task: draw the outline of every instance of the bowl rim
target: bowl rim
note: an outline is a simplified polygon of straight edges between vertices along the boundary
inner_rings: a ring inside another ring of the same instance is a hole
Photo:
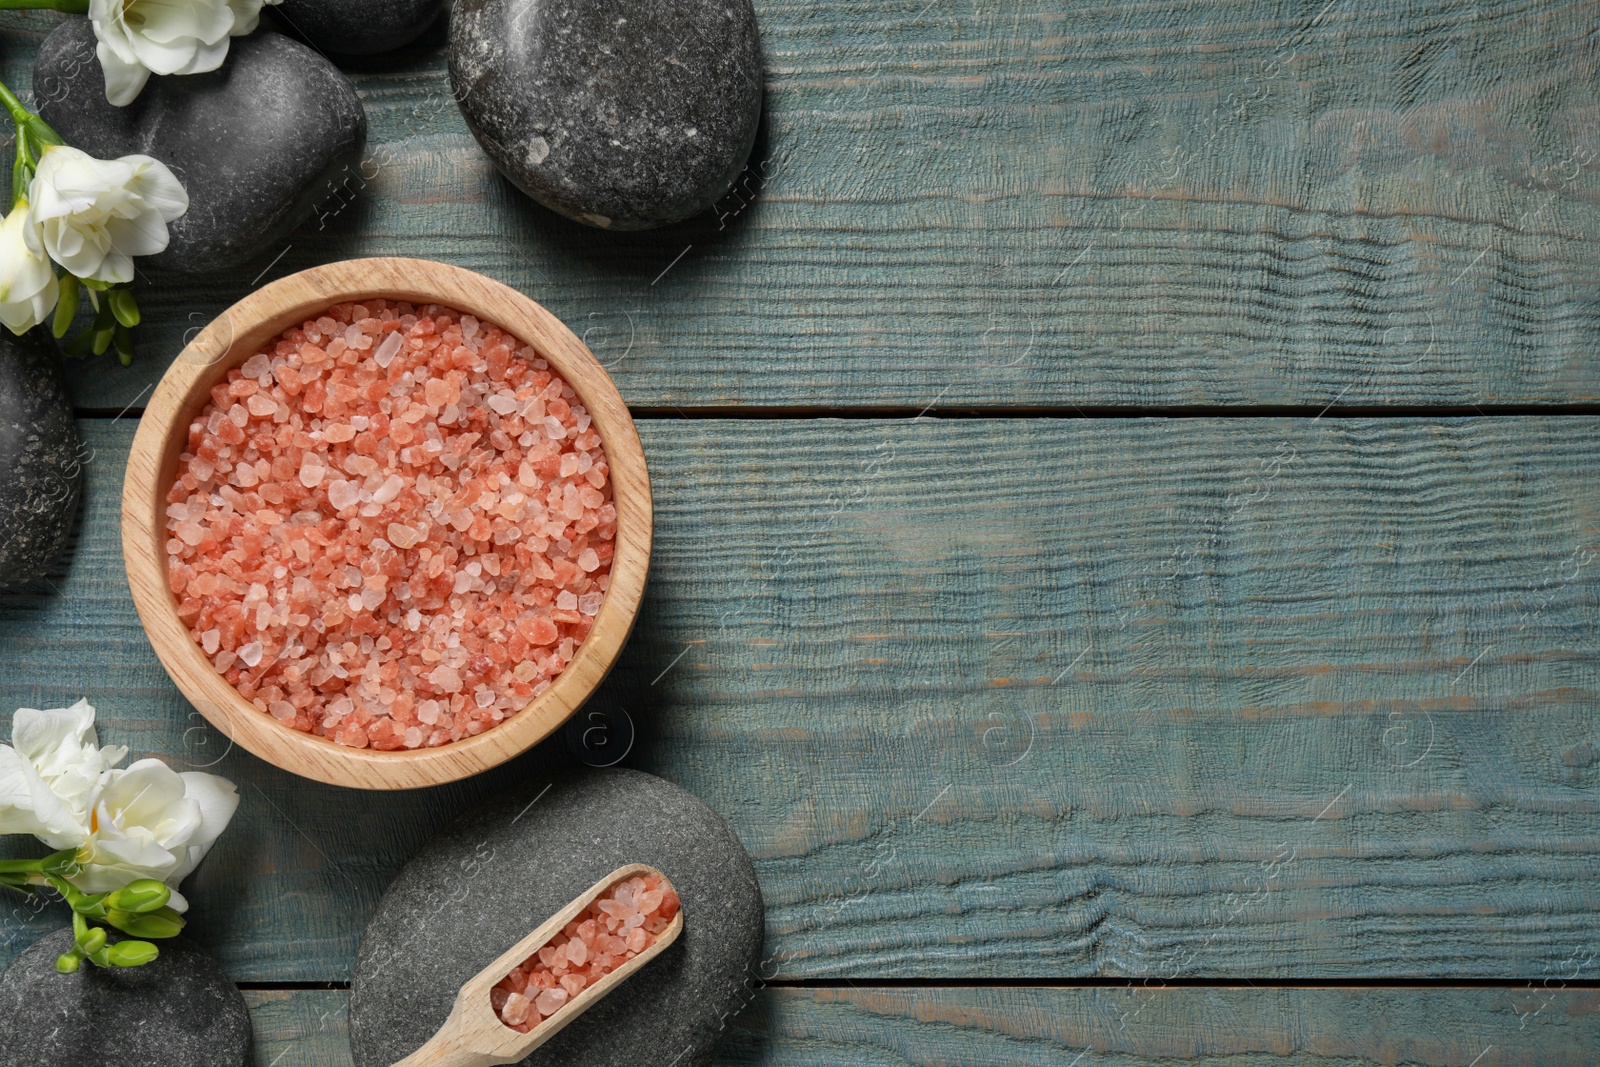
[[[368,789],[409,789],[452,782],[500,765],[548,737],[584,703],[613,666],[636,620],[647,577],[652,543],[652,500],[644,452],[630,413],[610,376],[581,340],[547,309],[519,291],[470,270],[429,260],[384,257],[338,261],[295,273],[257,289],[221,313],[186,346],[163,375],[140,418],[128,459],[122,501],[122,538],[127,577],[140,620],[164,669],[187,699],[233,743],[290,772],[329,784]],[[606,451],[618,520],[611,580],[593,628],[551,687],[509,718],[478,735],[433,748],[384,752],[352,748],[284,725],[254,706],[216,671],[179,617],[167,575],[165,502],[192,420],[210,400],[209,390],[228,373],[287,329],[336,304],[375,298],[445,306],[493,323],[536,350],[575,391],[591,415]]]

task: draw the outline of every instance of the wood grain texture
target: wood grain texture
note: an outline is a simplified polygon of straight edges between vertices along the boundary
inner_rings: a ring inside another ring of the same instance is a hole
[[[179,688],[222,734],[270,763],[318,781],[367,789],[408,789],[454,781],[499,765],[551,734],[592,694],[614,663],[635,622],[649,567],[652,533],[650,483],[642,448],[631,418],[612,381],[579,339],[543,307],[501,284],[453,266],[425,260],[386,258],[341,262],[299,272],[254,291],[220,315],[187,346],[152,393],[129,452],[122,506],[124,563],[137,610],[159,658]],[[281,335],[337,303],[367,298],[397,299],[416,304],[439,303],[494,323],[536,350],[579,396],[605,446],[617,523],[610,585],[592,631],[552,686],[496,729],[440,747],[386,752],[345,747],[318,736],[289,729],[264,716],[217,672],[182,619],[168,580],[167,496],[189,441],[189,426],[211,401],[211,391],[239,366]]]
[[[640,425],[657,492],[657,549],[639,625],[596,705],[626,709],[641,733],[628,763],[683,784],[728,818],[755,860],[768,910],[768,970],[784,977],[1540,977],[1596,946],[1600,857],[1600,683],[1594,642],[1600,529],[1600,435],[1592,418],[1453,420],[870,420],[646,422]],[[229,775],[245,797],[237,823],[191,882],[195,930],[240,981],[344,981],[363,926],[387,880],[436,828],[474,799],[571,759],[559,738],[484,777],[433,790],[379,797],[300,781],[225,747],[168,683],[137,624],[117,559],[116,503],[131,421],[90,420],[86,525],[67,569],[29,593],[0,598],[0,707],[62,705],[84,694],[102,710],[106,741]],[[6,958],[62,919],[5,917]]]
[[[731,1022],[714,1061],[718,1067],[1067,1067],[1353,1067],[1371,1063],[1442,1067],[1591,1067],[1600,1039],[1600,993],[1537,986],[1505,989],[1149,988],[1119,989],[765,989],[755,993],[749,1010]],[[350,1062],[343,1021],[347,995],[342,992],[246,993],[252,1008],[260,1067],[347,1067]]]
[[[748,173],[712,214],[659,232],[611,235],[565,221],[527,201],[492,170],[450,99],[438,41],[351,67],[371,120],[370,160],[333,190],[318,216],[258,262],[222,277],[150,279],[139,363],[129,372],[93,364],[74,378],[79,405],[118,411],[158,376],[192,331],[261,280],[339,258],[379,254],[441,258],[485,272],[532,295],[574,328],[611,368],[629,404],[652,407],[874,405],[924,406],[1557,403],[1600,399],[1600,57],[1592,37],[1600,2],[1265,0],[1053,3],[1049,0],[833,0],[823,3],[758,2],[767,72],[767,116]],[[0,26],[0,74],[26,87],[29,57],[51,17],[8,15]]]

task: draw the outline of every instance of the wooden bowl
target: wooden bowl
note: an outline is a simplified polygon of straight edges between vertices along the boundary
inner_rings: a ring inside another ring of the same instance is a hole
[[[624,402],[606,372],[577,337],[543,307],[505,285],[460,268],[424,260],[381,258],[332,263],[274,281],[230,307],[193,339],[161,379],[140,422],[129,456],[122,505],[123,549],[129,582],[140,619],[166,671],[191,703],[232,741],[287,771],[332,784],[369,789],[405,789],[445,783],[478,773],[520,754],[555,730],[588,698],[613,665],[633,625],[645,585],[652,542],[652,503],[642,446]],[[352,748],[285,726],[241,696],[214,668],[179,617],[167,577],[165,496],[174,480],[191,422],[210,400],[209,390],[270,340],[337,303],[382,297],[418,304],[438,303],[496,324],[534,348],[571,385],[594,420],[607,455],[618,520],[611,580],[593,629],[552,685],[522,710],[479,735],[434,748],[386,752]]]

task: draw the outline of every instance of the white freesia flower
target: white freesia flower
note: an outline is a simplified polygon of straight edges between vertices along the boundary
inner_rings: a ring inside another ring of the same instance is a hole
[[[145,759],[107,775],[93,802],[88,840],[78,853],[79,871],[68,880],[86,893],[114,891],[139,878],[150,878],[164,882],[174,891],[169,906],[182,913],[188,905],[176,887],[197,866],[226,827],[238,807],[239,797],[231,781],[199,772],[176,773],[157,759]]]
[[[70,146],[54,145],[44,149],[30,187],[31,213],[40,226],[44,249],[54,261],[79,278],[108,283],[133,281],[133,257],[164,251],[169,241],[167,225],[188,210],[188,193],[167,166],[147,155],[128,155],[115,160],[100,160]]]
[[[151,74],[195,74],[217,69],[227,55],[230,37],[248,34],[256,28],[263,3],[276,4],[281,0],[90,0],[89,15],[97,41],[97,55],[104,71],[108,102],[123,107],[137,98]]]
[[[45,321],[58,299],[59,285],[52,265],[45,253],[39,223],[32,213],[26,200],[19,200],[0,223],[0,321],[18,335]]]
[[[13,746],[0,746],[0,834],[32,834],[53,849],[80,847],[90,838],[90,811],[95,790],[112,767],[126,755],[126,748],[112,746],[99,748],[94,724],[94,708],[82,699],[70,708],[45,710],[19,709],[13,718]]]

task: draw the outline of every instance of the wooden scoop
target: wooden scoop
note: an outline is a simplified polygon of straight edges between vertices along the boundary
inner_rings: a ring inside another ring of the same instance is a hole
[[[524,1035],[503,1023],[491,1006],[490,991],[517,966],[540,949],[598,897],[620,881],[637,876],[666,877],[648,865],[631,864],[612,871],[460,987],[451,1014],[435,1035],[416,1051],[393,1067],[484,1067],[521,1061],[672,944],[683,930],[682,904],[671,922],[642,952],[584,990]]]

